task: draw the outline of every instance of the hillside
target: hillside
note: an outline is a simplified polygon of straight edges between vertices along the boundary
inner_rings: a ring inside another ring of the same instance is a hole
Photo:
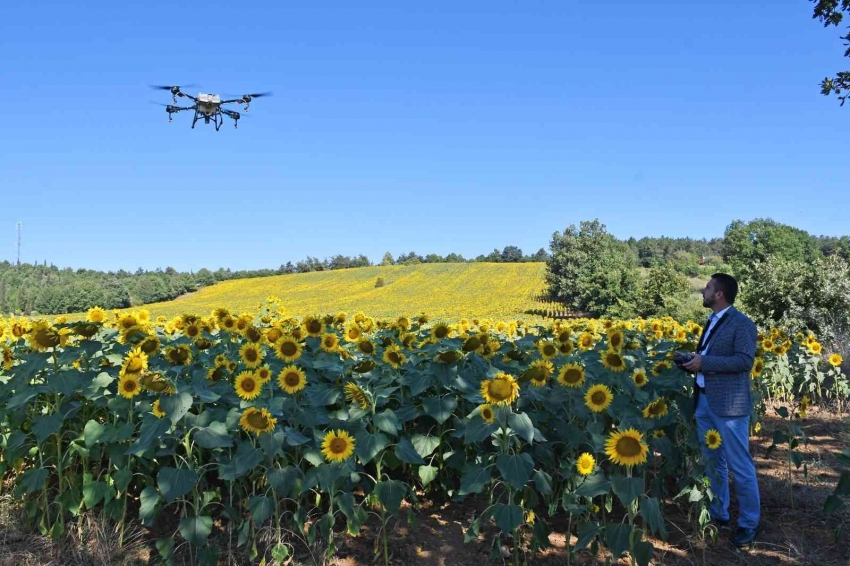
[[[545,263],[451,263],[369,267],[225,281],[172,301],[144,305],[154,315],[175,316],[184,313],[205,314],[222,305],[234,312],[253,311],[271,295],[280,298],[288,313],[296,316],[342,312],[352,313],[363,312],[374,317],[385,318],[426,313],[434,319],[455,320],[465,317],[528,318],[524,311],[541,305],[532,298],[544,289]],[[384,287],[374,286],[379,276],[384,280]]]

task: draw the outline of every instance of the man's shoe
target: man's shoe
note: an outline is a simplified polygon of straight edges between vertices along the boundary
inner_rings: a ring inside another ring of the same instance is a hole
[[[732,544],[739,549],[751,546],[753,544],[757,534],[757,529],[751,529],[740,527],[739,526],[731,540]]]
[[[712,522],[716,524],[719,532],[731,532],[732,529],[730,520],[724,520],[717,518],[712,518]]]

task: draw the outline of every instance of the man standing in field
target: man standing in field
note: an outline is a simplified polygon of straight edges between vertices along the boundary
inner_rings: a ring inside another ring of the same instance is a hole
[[[718,273],[713,275],[703,290],[703,305],[712,311],[692,359],[680,367],[695,375],[695,418],[712,489],[716,497],[711,506],[712,519],[723,528],[730,525],[728,471],[732,470],[739,507],[738,526],[730,541],[738,548],[749,546],[754,541],[760,519],[760,497],[754,462],[749,451],[750,412],[752,408],[750,374],[754,361],[758,330],[752,320],[733,306],[738,290],[737,281],[730,275]]]

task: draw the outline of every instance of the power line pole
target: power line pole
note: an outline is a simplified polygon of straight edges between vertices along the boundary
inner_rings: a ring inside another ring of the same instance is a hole
[[[16,225],[17,231],[17,266],[20,266],[20,256],[21,240],[21,236],[22,224],[19,220]]]

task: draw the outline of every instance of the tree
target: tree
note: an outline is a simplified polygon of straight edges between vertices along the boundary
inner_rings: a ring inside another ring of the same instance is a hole
[[[494,250],[488,255],[484,261],[488,262],[492,262],[499,263],[502,261],[502,254],[498,249],[494,248]]]
[[[636,315],[646,318],[653,317],[670,316],[682,322],[689,320],[699,320],[705,309],[701,309],[701,301],[690,300],[692,295],[696,296],[687,279],[676,270],[672,263],[666,262],[657,265],[649,270],[646,278],[640,284],[635,303]]]
[[[812,18],[820,20],[824,27],[837,26],[842,22],[845,14],[850,15],[850,0],[811,0],[816,2]],[[839,72],[834,78],[826,77],[821,84],[821,93],[826,96],[835,93],[842,107],[848,96],[847,91],[850,91],[850,70]],[[847,48],[844,53],[844,57],[850,57],[850,33],[839,38],[846,41]]]
[[[585,312],[593,316],[601,316],[622,306],[632,304],[637,288],[638,276],[634,258],[627,245],[608,233],[604,225],[597,220],[580,222],[580,230],[571,224],[563,233],[555,232],[550,243],[551,256],[547,262],[546,281],[550,297],[565,304],[575,311]]]
[[[461,263],[466,261],[462,255],[453,252],[444,257],[444,261],[450,263]]]
[[[515,246],[506,246],[501,253],[501,261],[507,263],[519,262],[522,261],[523,255],[522,250]]]
[[[739,220],[733,221],[725,231],[723,245],[723,260],[729,263],[735,275],[742,281],[748,281],[754,265],[774,256],[796,261],[818,258],[821,254],[814,238],[803,230],[766,218],[746,222]]]
[[[548,260],[549,256],[548,252],[542,247],[532,256],[531,261],[536,262],[544,262]]]
[[[199,285],[203,286],[207,286],[211,285],[215,283],[215,278],[213,274],[207,268],[202,268],[196,274],[195,278]]]
[[[389,251],[384,254],[381,264],[382,266],[386,266],[393,265],[394,263],[394,259],[392,254]]]

